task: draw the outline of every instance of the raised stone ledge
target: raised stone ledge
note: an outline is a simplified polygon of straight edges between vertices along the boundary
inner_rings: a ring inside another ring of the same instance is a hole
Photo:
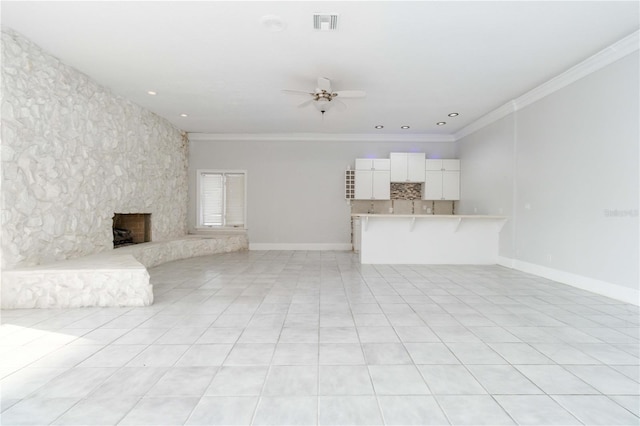
[[[147,306],[153,303],[153,294],[148,272],[146,268],[176,260],[219,253],[244,250],[249,247],[246,232],[199,235],[188,235],[180,238],[164,241],[139,244],[110,251],[45,265],[19,269],[2,271],[1,305],[2,309],[35,308],[61,308],[95,306]]]

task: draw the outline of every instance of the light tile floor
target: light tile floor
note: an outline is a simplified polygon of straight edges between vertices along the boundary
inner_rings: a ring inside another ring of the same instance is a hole
[[[0,378],[3,425],[36,424],[84,425],[103,424],[142,425],[186,424],[193,425],[254,425],[321,424],[368,425],[489,424],[564,425],[575,424],[632,425],[640,424],[639,308],[560,284],[497,266],[362,266],[351,252],[277,252],[234,253],[196,258],[165,264],[150,270],[156,303],[147,308],[101,308],[3,311],[0,332]]]

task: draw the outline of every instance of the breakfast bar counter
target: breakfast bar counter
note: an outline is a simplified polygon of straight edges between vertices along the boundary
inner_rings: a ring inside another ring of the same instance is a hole
[[[496,264],[498,259],[499,234],[508,218],[503,216],[475,215],[449,215],[353,214],[352,218],[359,222],[359,232],[354,233],[354,242],[360,252],[360,260],[362,264]]]

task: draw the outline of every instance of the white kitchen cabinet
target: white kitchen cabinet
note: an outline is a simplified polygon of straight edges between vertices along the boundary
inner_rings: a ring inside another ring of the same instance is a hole
[[[390,159],[367,159],[359,158],[355,160],[355,169],[358,170],[386,170],[386,171],[390,170]]]
[[[455,170],[458,171],[460,170],[460,159],[425,159],[425,170],[436,171],[442,171],[446,170],[451,171]]]
[[[425,176],[425,153],[390,153],[390,160],[391,182],[424,182]]]
[[[359,200],[390,200],[390,170],[355,170],[355,192],[354,199]]]
[[[360,158],[355,160],[355,184],[354,199],[359,200],[390,200],[390,159],[364,159]]]
[[[425,163],[425,182],[423,186],[422,200],[460,200],[460,161],[457,159],[427,159]]]

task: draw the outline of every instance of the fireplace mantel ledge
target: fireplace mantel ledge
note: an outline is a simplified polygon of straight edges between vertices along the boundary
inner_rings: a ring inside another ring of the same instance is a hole
[[[229,235],[187,235],[169,240],[138,244],[77,258],[48,264],[2,271],[1,304],[2,309],[31,308],[60,308],[94,306],[147,306],[153,303],[153,293],[147,268],[175,260],[219,253],[244,250],[248,249],[248,240],[245,233]]]

